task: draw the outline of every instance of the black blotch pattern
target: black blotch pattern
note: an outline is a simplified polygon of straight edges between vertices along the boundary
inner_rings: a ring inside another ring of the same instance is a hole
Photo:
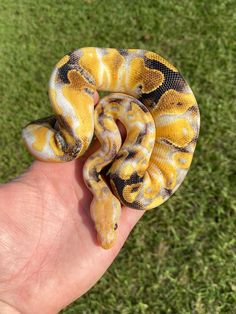
[[[61,148],[65,155],[60,157],[62,160],[66,160],[67,161],[72,160],[77,157],[77,156],[80,151],[82,144],[81,140],[77,138],[73,140],[76,142],[72,145],[68,145],[68,144],[64,138],[62,132],[61,134],[61,129],[65,129],[73,138],[73,133],[71,127],[66,121],[62,115],[58,115],[56,116],[50,116],[43,118],[41,118],[30,123],[27,125],[33,124],[44,125],[45,123],[51,126],[56,132],[58,136],[57,141],[59,137],[63,138],[63,144],[61,141]],[[54,139],[56,144],[57,144],[56,137],[55,135]]]
[[[78,56],[73,52],[72,52],[68,54],[69,58],[69,60],[63,65],[58,69],[58,76],[63,83],[67,84],[71,83],[70,82],[68,78],[68,72],[76,67],[76,63],[78,63]]]
[[[167,196],[168,197],[170,197],[171,196],[173,192],[172,189],[168,189],[166,188],[164,189]]]
[[[120,199],[123,204],[132,208],[141,209],[142,209],[139,203],[137,202],[130,203],[125,200],[123,196],[123,192],[124,188],[128,185],[131,185],[141,183],[143,182],[143,177],[141,177],[136,173],[138,172],[134,172],[130,177],[129,179],[125,180],[121,179],[116,173],[111,175],[111,177],[110,178],[114,185],[116,189],[117,194],[118,194]]]
[[[142,107],[143,112],[145,112],[145,113],[149,112],[148,108],[145,106]]]
[[[131,193],[138,191],[139,187],[137,185],[135,188],[134,186],[131,190]]]
[[[129,54],[127,49],[117,49],[117,50],[121,55],[125,57],[126,56]]]
[[[132,151],[128,151],[128,154],[125,158],[125,160],[127,160],[131,159],[135,157],[136,153],[135,151],[131,150]]]
[[[101,175],[95,170],[97,169],[93,168],[92,171],[92,176],[96,182],[99,182],[100,180],[99,176]]]
[[[126,152],[121,152],[120,154],[120,152],[116,155],[115,159],[118,160],[124,158],[126,154]]]
[[[135,144],[140,145],[143,139],[147,134],[147,125],[145,125],[145,129],[140,132],[136,140]]]
[[[120,104],[123,100],[119,98],[111,98],[110,97],[109,102],[114,102]]]
[[[194,105],[190,107],[189,106],[188,111],[196,113],[196,114],[199,113],[198,107]]]
[[[76,52],[72,52],[68,54],[69,58],[69,60],[63,65],[58,69],[58,76],[60,79],[62,83],[69,84],[70,82],[68,78],[68,72],[73,69],[77,69],[78,71],[79,67],[78,63],[79,61],[79,57],[74,53]]]
[[[68,78],[68,74],[67,76],[68,73],[72,68],[70,64],[68,63],[65,64],[58,69],[58,77],[60,78],[61,82],[66,83],[64,84],[69,84],[70,82]]]
[[[42,125],[46,123],[47,123],[54,128],[55,124],[56,124],[57,120],[56,116],[49,116],[47,117],[38,119],[33,121],[29,123],[24,127],[27,127],[28,125],[35,124]]]
[[[165,92],[170,89],[174,89],[179,92],[183,92],[187,84],[186,83],[182,76],[179,72],[175,72],[160,62],[156,60],[150,59],[146,57],[144,57],[144,62],[146,67],[150,69],[154,69],[160,71],[164,74],[164,81],[160,87],[159,87],[155,90],[149,93],[144,93],[140,96],[139,100],[143,103],[147,105],[148,107],[153,108],[155,107],[158,101]]]
[[[88,95],[93,96],[94,95],[94,91],[92,89],[85,87],[84,90]]]
[[[67,130],[67,131],[73,138],[73,132],[71,127],[67,122],[62,115],[57,115],[57,119],[60,126],[62,128],[66,130]]]

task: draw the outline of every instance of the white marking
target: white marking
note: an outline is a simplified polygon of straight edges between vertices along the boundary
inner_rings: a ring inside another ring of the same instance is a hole
[[[102,61],[103,54],[102,53],[100,48],[96,48],[96,54],[98,58],[99,62],[99,68],[100,66],[98,73],[99,71],[99,76],[98,81],[99,79],[98,85],[98,89],[100,89],[102,85],[103,82],[104,68]]]
[[[62,88],[64,85],[64,84],[56,82],[57,68],[54,68],[54,69],[51,75],[49,83],[49,87],[54,90],[55,90],[56,98],[57,105],[62,109],[63,115],[65,118],[67,115],[72,118],[72,130],[74,133],[74,131],[78,126],[79,128],[80,123],[76,116],[73,106],[64,96],[62,92]],[[53,102],[51,98],[51,103],[53,107]]]
[[[152,163],[150,167],[149,172],[150,176],[156,179],[160,184],[162,187],[164,184],[164,178],[162,173],[158,166],[153,163]]]
[[[124,86],[122,86],[122,76],[123,78],[126,74],[125,65],[124,67],[125,63],[125,60],[124,60],[121,66],[118,71],[118,77],[116,89],[117,91],[124,92],[125,90]],[[125,80],[126,82],[126,77]]]
[[[56,99],[57,104],[59,108],[61,108],[64,118],[69,117],[71,118],[72,122],[71,128],[73,133],[74,138],[78,136],[75,132],[75,130],[81,125],[79,120],[74,109],[74,105],[63,95],[62,88],[65,85],[62,83],[56,83],[55,79],[57,73],[57,69],[55,68],[51,76],[49,83],[50,88],[51,88],[55,91]],[[87,105],[89,113],[93,113],[93,103]],[[53,102],[51,98],[52,107],[53,106]],[[93,136],[91,135],[90,139]]]
[[[63,115],[64,117],[69,116],[71,119],[72,117],[72,123],[71,128],[75,136],[74,130],[80,126],[80,122],[77,117],[73,106],[65,97],[62,92],[62,90],[60,87],[56,89],[56,99],[58,106],[62,109]]]
[[[184,163],[185,165],[187,161],[186,158],[179,158],[179,162],[184,165]]]
[[[101,137],[112,139],[114,140],[111,142],[116,142],[114,141],[118,139],[116,138],[120,138],[120,132],[118,130],[112,131],[104,130],[101,135],[99,133],[99,137],[100,137],[103,138]],[[96,135],[98,134],[97,130],[96,132],[95,130]]]
[[[182,131],[184,136],[186,136],[188,133],[188,129],[187,128],[183,128]]]
[[[146,125],[142,122],[137,121],[131,124],[131,128],[134,126],[138,127],[140,131],[143,130],[144,130],[145,126]]]
[[[154,119],[156,126],[164,126],[174,122],[180,119],[183,119],[189,122],[189,123],[193,129],[196,129],[196,125],[199,125],[200,121],[199,120],[200,116],[193,116],[191,112],[188,110],[181,114],[164,114],[155,117],[155,112],[154,115]]]
[[[109,72],[104,65],[102,58],[103,58],[104,54],[103,55],[103,50],[100,48],[96,48],[96,52],[99,62],[100,67],[99,72],[99,76],[98,89],[100,89],[103,84],[103,79],[105,72],[109,77]]]
[[[164,114],[160,116],[156,116],[156,118],[154,113],[154,119],[156,126],[161,127],[159,126],[164,126],[174,122],[176,122],[176,120],[179,120],[181,116],[176,114]],[[184,118],[185,120],[185,117]]]
[[[49,88],[55,89],[56,80],[56,76],[57,72],[58,69],[55,67],[52,72],[51,75],[49,82]]]
[[[22,136],[26,143],[28,148],[30,151],[34,156],[38,156],[40,159],[47,160],[50,158],[53,159],[58,159],[51,147],[49,145],[49,141],[51,137],[52,135],[53,137],[52,131],[48,130],[47,132],[46,141],[42,151],[35,150],[33,147],[33,145],[37,140],[33,134],[34,131],[40,127],[37,125],[31,125],[22,130]]]

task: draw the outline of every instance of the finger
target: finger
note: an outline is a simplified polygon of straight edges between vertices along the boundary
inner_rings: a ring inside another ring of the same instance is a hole
[[[128,237],[130,233],[134,227],[143,215],[145,212],[145,210],[138,210],[126,207],[122,207],[122,212],[119,224],[118,236],[117,245],[121,247],[122,247],[124,243]]]
[[[94,104],[96,105],[98,103],[99,99],[99,95],[97,91],[95,91],[93,96],[94,100]]]

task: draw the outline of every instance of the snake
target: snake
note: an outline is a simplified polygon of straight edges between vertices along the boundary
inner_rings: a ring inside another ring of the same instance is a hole
[[[67,54],[57,63],[52,72],[49,82],[49,96],[54,115],[34,121],[26,125],[22,131],[23,140],[28,150],[37,160],[53,162],[64,162],[73,160],[82,156],[92,144],[95,137],[99,140],[100,146],[85,162],[83,169],[83,177],[87,187],[94,194],[90,207],[90,214],[96,229],[98,244],[105,249],[110,249],[117,241],[119,220],[122,205],[135,209],[148,210],[158,207],[163,203],[176,191],[183,181],[190,167],[199,133],[200,123],[200,115],[198,105],[194,95],[189,85],[177,69],[165,59],[156,53],[140,49],[126,49],[85,47],[73,51]],[[94,96],[97,91],[111,93],[106,95],[94,107]],[[118,122],[124,126],[126,131],[125,139],[122,139]]]

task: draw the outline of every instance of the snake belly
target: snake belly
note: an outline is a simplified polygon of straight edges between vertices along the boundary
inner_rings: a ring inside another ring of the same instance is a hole
[[[83,155],[89,147],[95,133],[101,144],[97,152],[88,158],[84,166],[83,172],[85,183],[92,192],[94,197],[90,209],[91,215],[96,227],[99,243],[104,248],[111,248],[116,241],[118,222],[121,210],[120,203],[132,208],[148,210],[159,206],[175,192],[185,177],[190,166],[198,137],[200,124],[200,116],[198,106],[192,91],[187,83],[175,67],[156,53],[135,49],[120,49],[87,47],[76,50],[63,57],[57,64],[52,73],[49,84],[49,95],[54,115],[49,117],[33,121],[24,128],[22,133],[24,141],[29,151],[39,160],[59,162],[70,161]],[[103,98],[96,107],[94,112],[94,94],[96,90],[103,91],[117,92]],[[126,138],[123,145],[116,120],[121,120],[127,131]],[[102,171],[110,163],[109,171],[110,185],[104,180]]]

